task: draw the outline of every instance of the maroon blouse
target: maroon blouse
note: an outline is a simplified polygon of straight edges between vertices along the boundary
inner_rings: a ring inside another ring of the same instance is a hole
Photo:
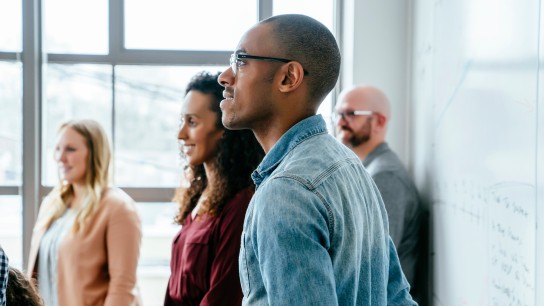
[[[241,290],[238,267],[238,259],[241,242],[242,228],[246,210],[253,193],[253,187],[240,191],[234,198],[227,202],[218,216],[214,217],[208,215],[198,216],[193,220],[190,213],[187,217],[181,231],[175,236],[172,247],[171,273],[164,303],[165,306],[180,305],[241,305],[243,295]]]

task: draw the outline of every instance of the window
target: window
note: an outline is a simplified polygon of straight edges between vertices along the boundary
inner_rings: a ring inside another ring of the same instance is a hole
[[[112,106],[111,89],[112,85],[111,80],[112,71],[109,65],[69,64],[49,64],[46,69],[44,87],[45,99],[42,110],[42,139],[43,149],[42,160],[43,170],[42,181],[45,186],[53,186],[57,184],[58,180],[57,165],[53,158],[54,148],[58,129],[61,123],[68,120],[85,118],[97,120],[104,128],[111,140],[112,118],[111,114]]]
[[[192,76],[203,70],[215,72],[226,68],[221,66],[212,67],[194,66],[124,66],[116,66],[115,83],[115,139],[114,143],[115,151],[115,181],[117,185],[136,187],[142,186],[165,187],[175,187],[180,185],[181,166],[178,157],[177,131],[182,100],[185,94],[185,88]]]
[[[18,186],[21,184],[22,170],[21,158],[22,142],[22,114],[21,110],[22,104],[22,79],[21,66],[20,62],[4,61],[0,61],[0,98],[0,186]]]
[[[230,51],[235,47],[238,40],[246,30],[258,21],[257,10],[257,0],[232,0],[228,1],[206,0],[195,1],[161,0],[150,1],[136,0],[125,0],[125,48],[131,49],[200,50],[221,50]]]
[[[44,50],[49,53],[94,54],[108,54],[108,0],[95,0],[91,1],[75,0],[49,0],[42,2],[45,30]]]
[[[20,52],[22,49],[22,5],[21,0],[11,0],[9,1],[2,1],[0,12],[0,27],[3,31],[0,31],[0,52]]]
[[[319,21],[329,28],[334,34],[334,16],[335,0],[300,0],[296,1],[284,0],[274,0],[273,7],[273,15],[286,14],[303,14],[311,17]]]
[[[10,260],[10,264],[18,268],[22,268],[22,247],[23,243],[22,210],[22,200],[19,192],[22,181],[22,82],[22,66],[16,53],[22,51],[22,1],[12,0],[14,1],[3,1],[0,11],[0,35],[0,171],[0,243]]]
[[[177,210],[177,205],[170,203],[137,203],[137,209],[141,217],[143,236],[138,272],[138,283],[143,302],[143,305],[161,305],[165,294],[170,274],[170,270],[171,246],[173,238],[180,229],[179,225],[172,223]]]
[[[23,268],[22,267],[22,213],[21,196],[5,195],[0,195],[0,220],[0,243],[8,257],[11,265],[19,269]]]

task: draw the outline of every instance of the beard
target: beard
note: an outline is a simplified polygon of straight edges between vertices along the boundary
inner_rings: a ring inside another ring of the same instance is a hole
[[[222,124],[228,129],[234,130],[236,129],[235,126],[236,112],[235,110],[231,110],[231,113],[232,114],[228,115],[224,112],[222,112]]]
[[[341,128],[341,131],[346,131],[352,134],[351,135],[351,136],[343,141],[343,143],[351,147],[356,147],[365,143],[369,141],[370,140],[371,130],[371,120],[367,120],[363,126],[360,131],[356,132],[349,127],[347,126]]]
[[[356,147],[369,141],[370,137],[370,133],[366,133],[368,134],[358,135],[353,134],[348,141],[349,145],[353,147]]]

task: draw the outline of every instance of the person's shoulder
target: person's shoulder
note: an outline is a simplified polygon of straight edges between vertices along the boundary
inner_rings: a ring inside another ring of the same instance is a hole
[[[286,157],[279,168],[280,171],[285,171],[294,173],[312,175],[323,171],[335,165],[340,166],[344,163],[353,163],[355,160],[358,165],[360,161],[355,154],[329,134],[320,134],[306,140],[293,149]]]
[[[58,199],[60,199],[60,193],[58,188],[55,188],[51,191],[45,196],[43,198],[41,201],[40,206],[40,210],[44,209],[48,209],[53,203],[55,198]]]
[[[105,207],[114,210],[126,210],[135,211],[135,204],[133,199],[129,195],[119,188],[115,187],[108,187],[103,193],[101,201]]]
[[[54,199],[57,199],[57,201],[61,201],[58,191],[59,190],[55,188],[48,194],[43,198],[40,204],[36,224],[40,223],[49,213],[51,210],[55,202]]]
[[[389,175],[403,175],[407,174],[406,169],[401,161],[397,155],[392,150],[388,150],[383,152],[374,158],[372,160],[366,167],[373,177],[379,174],[385,175],[389,172]]]
[[[240,202],[244,202],[249,203],[255,191],[255,187],[252,185],[251,185],[237,192],[233,199],[230,201]]]
[[[373,179],[381,192],[385,192],[385,188],[389,190],[393,193],[398,193],[401,189],[414,194],[414,196],[417,196],[417,190],[412,179],[405,168],[400,161],[396,162],[391,162],[376,160],[376,164],[371,165],[367,168]]]
[[[223,209],[223,213],[232,213],[237,214],[239,211],[245,214],[245,210],[246,210],[251,200],[255,190],[254,186],[252,185],[241,190],[236,193],[233,198],[227,201]]]
[[[6,261],[7,263],[7,256],[4,251],[1,245],[0,246],[0,261]]]
[[[266,185],[267,194],[273,193],[275,197],[290,196],[288,195],[275,195],[280,190],[294,186],[300,186],[309,191],[315,190],[332,179],[336,179],[340,177],[364,177],[366,181],[369,181],[368,173],[366,174],[362,163],[358,157],[348,148],[328,134],[321,134],[313,137],[300,144],[285,157],[267,180],[261,185]]]
[[[300,142],[294,149],[300,151],[308,150],[308,148],[321,147],[321,150],[328,151],[327,149],[330,149],[330,152],[341,153],[349,152],[351,151],[342,144],[331,135],[327,133],[322,133],[320,134],[316,134]]]

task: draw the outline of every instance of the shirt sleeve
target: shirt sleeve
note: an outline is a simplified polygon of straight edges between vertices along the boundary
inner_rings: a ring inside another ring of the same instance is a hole
[[[391,238],[389,238],[389,274],[387,288],[387,305],[402,305],[408,306],[413,305],[417,306],[417,304],[412,298],[409,292],[410,291],[410,287],[405,277],[401,268],[399,258]]]
[[[241,290],[238,267],[238,258],[241,242],[241,237],[245,213],[250,196],[243,196],[234,199],[228,209],[223,211],[219,225],[214,257],[211,265],[210,278],[210,286],[200,304],[202,306],[222,305],[226,306],[235,305],[241,305],[243,295]]]
[[[253,225],[250,233],[253,246],[257,256],[265,289],[267,293],[269,305],[296,305],[304,301],[304,305],[325,305],[329,306],[338,304],[334,278],[333,266],[328,251],[330,247],[329,220],[327,209],[319,196],[305,187],[302,183],[294,179],[286,178],[276,178],[262,187],[261,196],[255,203]]]
[[[4,252],[4,251],[0,246],[0,306],[6,306],[6,291],[8,279],[9,271],[8,269],[9,265],[8,258]]]
[[[398,248],[402,239],[408,205],[407,204],[411,199],[407,188],[403,182],[392,172],[381,172],[372,177],[376,184],[380,192],[388,215],[389,225],[389,233],[393,241],[394,245]]]
[[[110,277],[110,282],[104,306],[125,306],[137,304],[135,301],[139,300],[139,295],[136,291],[136,270],[139,257],[141,240],[141,226],[139,218],[132,203],[123,203],[114,209],[110,217],[106,237],[106,241],[108,253],[108,266]]]

